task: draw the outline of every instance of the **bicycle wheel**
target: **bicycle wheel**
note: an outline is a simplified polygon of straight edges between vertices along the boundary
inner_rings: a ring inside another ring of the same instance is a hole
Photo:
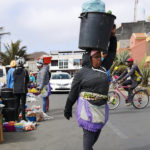
[[[109,91],[108,94],[108,100],[107,104],[108,104],[110,110],[116,109],[119,105],[120,103],[120,97],[118,93],[114,91]]]
[[[133,106],[137,109],[141,109],[146,107],[148,105],[149,101],[149,96],[146,90],[139,90],[134,93],[132,102]]]

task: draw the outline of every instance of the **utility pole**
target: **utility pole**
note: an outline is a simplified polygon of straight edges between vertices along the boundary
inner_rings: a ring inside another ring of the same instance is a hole
[[[10,35],[10,32],[3,32],[1,33],[0,34],[0,53],[1,51],[1,40],[2,36],[6,35]],[[3,27],[0,27],[0,30],[3,30]]]
[[[134,22],[138,21],[137,20],[137,12],[138,0],[135,0],[134,9]]]

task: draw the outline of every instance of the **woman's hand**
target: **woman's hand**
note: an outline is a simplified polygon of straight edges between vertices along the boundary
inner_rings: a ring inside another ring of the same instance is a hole
[[[66,119],[70,120],[70,119],[72,116],[72,111],[68,111],[64,110],[64,115]]]

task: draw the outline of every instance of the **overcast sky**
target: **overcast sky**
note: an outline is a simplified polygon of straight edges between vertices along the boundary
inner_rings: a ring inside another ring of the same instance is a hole
[[[1,40],[2,44],[2,51],[4,51],[3,43],[10,43],[10,41],[16,42],[16,40],[22,40],[21,46],[27,46],[27,53],[35,52],[40,51],[44,51],[49,53],[50,50],[78,50],[78,44],[80,21],[79,17],[82,10],[82,4],[87,0],[0,0],[0,26],[4,26],[4,30],[0,32],[11,32],[11,35],[7,35],[3,36]],[[134,0],[103,0],[105,3],[106,11],[112,10],[112,12],[117,18],[115,22],[118,26],[123,22],[132,22],[134,14]],[[150,0],[140,0],[140,8],[145,8],[145,19],[150,15],[150,10],[149,8],[150,4]]]

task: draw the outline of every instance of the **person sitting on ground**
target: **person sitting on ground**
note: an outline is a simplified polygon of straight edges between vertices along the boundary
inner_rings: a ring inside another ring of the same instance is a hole
[[[127,62],[127,66],[128,66],[126,70],[120,75],[116,81],[122,80],[120,81],[122,84],[122,86],[126,86],[130,85],[131,86],[127,88],[123,88],[127,91],[128,91],[128,99],[126,101],[127,105],[129,102],[129,105],[132,101],[133,93],[133,89],[134,89],[141,83],[142,79],[142,75],[140,71],[140,70],[137,65],[132,62],[134,62],[133,58],[130,57],[126,62]]]

